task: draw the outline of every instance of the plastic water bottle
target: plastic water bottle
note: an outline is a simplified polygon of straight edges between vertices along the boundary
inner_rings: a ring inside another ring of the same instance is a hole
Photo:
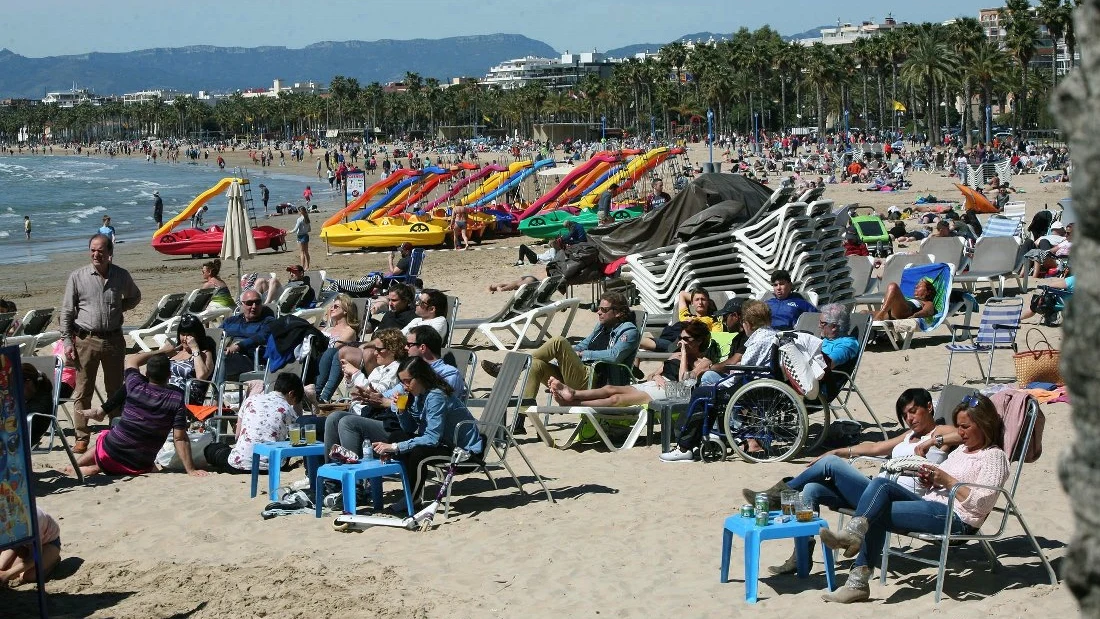
[[[376,456],[373,450],[373,446],[371,441],[368,439],[363,441],[362,446],[362,455],[361,460],[363,461],[374,460]]]

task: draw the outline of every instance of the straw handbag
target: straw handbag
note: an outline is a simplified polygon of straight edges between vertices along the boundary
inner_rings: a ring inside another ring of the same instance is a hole
[[[1028,330],[1025,339],[1026,350],[1017,353],[1013,356],[1015,367],[1017,384],[1021,387],[1033,382],[1048,382],[1058,384],[1065,384],[1059,369],[1060,351],[1052,346],[1040,330],[1033,328]],[[1038,348],[1031,346],[1030,341],[1032,333],[1037,333],[1040,338],[1037,342]]]

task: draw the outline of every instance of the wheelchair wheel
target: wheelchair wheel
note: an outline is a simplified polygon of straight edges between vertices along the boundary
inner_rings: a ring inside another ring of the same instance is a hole
[[[758,379],[745,384],[734,393],[727,406],[723,421],[723,428],[730,445],[739,456],[750,462],[766,462],[785,461],[795,456],[801,448],[807,435],[807,414],[801,398],[787,384],[771,379]],[[747,444],[751,439],[760,445],[760,451],[750,451]]]
[[[727,453],[725,444],[714,438],[709,437],[704,439],[700,446],[700,458],[704,463],[717,462],[725,459]]]
[[[820,401],[810,403],[813,408],[806,408],[807,434],[804,443],[805,449],[807,453],[814,453],[819,449],[826,439],[831,417],[830,413],[830,409],[828,405],[823,406]],[[803,404],[804,408],[806,404],[804,400]]]

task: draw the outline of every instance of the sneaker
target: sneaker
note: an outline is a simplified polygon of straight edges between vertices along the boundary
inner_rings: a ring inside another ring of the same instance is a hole
[[[341,464],[354,464],[359,462],[360,460],[359,456],[352,451],[345,448],[338,444],[334,444],[329,454],[329,459],[333,462]]]
[[[517,261],[512,264],[513,267],[517,267],[525,265],[523,261]]]
[[[331,511],[342,511],[343,500],[341,491],[325,495],[322,501],[323,507]]]
[[[672,451],[660,454],[660,460],[664,462],[690,462],[694,460],[693,450],[682,451],[678,448],[674,448]]]
[[[488,360],[482,360],[481,365],[482,369],[489,375],[494,378],[497,377],[501,369],[501,364],[492,362]]]
[[[302,490],[306,490],[310,488],[310,481],[307,477],[294,482],[290,484],[289,489],[292,491]]]

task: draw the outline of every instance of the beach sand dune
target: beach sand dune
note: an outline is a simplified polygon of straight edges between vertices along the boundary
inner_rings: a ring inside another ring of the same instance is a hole
[[[558,500],[552,506],[519,458],[510,458],[528,494],[520,495],[507,477],[494,473],[501,488],[494,491],[484,476],[468,475],[456,479],[452,516],[428,534],[381,527],[350,534],[333,532],[330,517],[292,516],[263,521],[259,515],[269,498],[248,499],[248,476],[217,475],[201,479],[175,474],[156,474],[134,479],[99,479],[86,488],[58,478],[49,468],[66,464],[61,452],[33,456],[42,506],[60,519],[65,561],[48,588],[55,617],[559,617],[715,617],[750,613],[755,617],[789,617],[796,614],[855,617],[996,616],[1070,616],[1077,606],[1066,587],[1045,585],[1045,574],[1023,538],[1016,536],[995,545],[1005,568],[991,574],[978,547],[953,548],[943,603],[933,604],[935,570],[900,560],[892,561],[887,586],[872,583],[872,603],[843,608],[824,604],[820,598],[825,582],[819,550],[809,579],[764,576],[758,606],[744,604],[742,543],[735,540],[729,584],[718,583],[723,518],[739,510],[742,487],[762,488],[799,471],[808,460],[764,465],[740,462],[669,464],[659,463],[657,445],[612,454],[591,445],[560,452],[525,437],[524,449]],[[1057,481],[1057,461],[1073,432],[1067,404],[1048,405],[1043,458],[1027,466],[1017,498],[1027,520],[1057,569],[1074,530],[1068,500]],[[487,241],[484,251],[430,252],[424,280],[462,298],[461,317],[490,316],[506,299],[484,291],[488,283],[542,270],[511,267],[520,238]],[[887,426],[897,427],[892,403],[903,388],[944,382],[946,334],[918,336],[911,351],[874,348],[863,362],[858,382]],[[115,261],[132,270],[146,298],[127,322],[140,321],[163,293],[189,290],[200,283],[198,261],[168,259],[137,242],[121,245]],[[63,274],[87,261],[86,255],[55,255],[49,264],[27,265],[0,284],[0,294],[20,293],[19,309],[59,305]],[[895,194],[862,193],[847,185],[830,186],[825,195],[839,204],[904,205],[929,192],[953,200],[958,194],[947,177],[917,172],[913,190]],[[321,241],[313,239],[314,265],[343,278],[385,266],[385,253],[350,253],[326,256]],[[1014,177],[1031,212],[1066,195],[1065,185],[1039,185],[1037,176]],[[0,593],[4,616],[30,616],[35,606],[32,587]],[[245,263],[245,271],[283,272],[297,255],[264,253]],[[763,545],[761,566],[778,564],[790,554],[790,543],[776,540]],[[957,359],[953,380],[980,378],[972,359]],[[585,335],[595,322],[593,313],[581,311],[571,333]],[[998,353],[994,374],[1012,376],[1011,355]],[[504,356],[477,339],[480,357],[499,361]],[[1058,348],[1062,330],[1040,328]],[[398,499],[397,484],[387,484],[387,503]],[[284,474],[285,483],[304,476],[300,468]],[[491,382],[479,371],[476,388],[488,388]],[[236,267],[225,265],[227,281]]]

